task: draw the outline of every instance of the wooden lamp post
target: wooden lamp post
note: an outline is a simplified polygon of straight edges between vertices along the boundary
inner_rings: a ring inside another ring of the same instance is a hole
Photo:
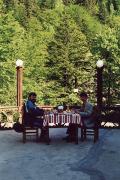
[[[97,105],[100,111],[101,111],[102,105],[102,101],[103,95],[102,91],[103,93],[103,77],[102,76],[104,64],[103,60],[98,60],[96,64],[97,68]]]
[[[22,105],[22,101],[23,97],[22,92],[22,85],[23,71],[23,61],[19,59],[16,61],[16,65],[17,77],[17,105],[19,109],[19,112]]]

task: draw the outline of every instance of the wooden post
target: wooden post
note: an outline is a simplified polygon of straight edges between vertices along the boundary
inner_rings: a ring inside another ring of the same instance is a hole
[[[103,90],[103,78],[102,80],[103,67],[98,68],[97,66],[97,105],[100,111],[101,111],[102,106],[102,102],[103,92],[102,94]]]
[[[23,97],[22,92],[22,84],[23,72],[23,68],[18,66],[17,68],[16,66],[17,72],[17,105],[19,109],[19,112],[22,106],[22,101]]]

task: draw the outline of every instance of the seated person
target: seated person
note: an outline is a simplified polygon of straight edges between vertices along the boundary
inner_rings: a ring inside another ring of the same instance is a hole
[[[39,108],[40,107],[37,107],[35,103],[36,103],[36,97],[37,97],[36,93],[32,92],[30,93],[29,93],[27,102],[25,104],[25,109],[26,107],[25,112],[26,110],[25,117],[25,125],[28,126],[26,125],[30,126],[28,125],[33,126],[37,126],[42,127],[43,125],[43,119],[41,118],[44,114],[44,110]]]
[[[37,97],[36,93],[32,92],[30,93],[29,93],[27,102],[25,104],[25,109],[26,107],[25,112],[26,112],[24,116],[26,117],[24,117],[25,121],[25,126],[28,126],[41,128],[41,136],[44,136],[45,132],[45,129],[43,127],[43,118],[42,118],[44,115],[44,110],[39,108],[40,107],[37,107],[35,103],[36,103],[36,97]]]
[[[86,127],[91,126],[92,125],[93,127],[93,122],[91,121],[91,117],[93,110],[93,105],[89,102],[88,101],[88,97],[87,93],[84,92],[80,94],[80,98],[83,103],[81,109],[75,112],[78,112],[81,116],[83,122]]]
[[[84,125],[84,126],[88,127],[92,127],[94,124],[90,116],[92,115],[93,110],[93,106],[92,104],[88,102],[88,97],[87,93],[83,92],[81,94],[80,92],[80,96],[79,94],[81,100],[82,100],[83,103],[81,109],[75,111],[75,112],[80,114],[81,115],[81,119]],[[71,141],[75,139],[75,124],[70,123],[68,128],[67,131],[68,137],[65,138],[71,140]]]

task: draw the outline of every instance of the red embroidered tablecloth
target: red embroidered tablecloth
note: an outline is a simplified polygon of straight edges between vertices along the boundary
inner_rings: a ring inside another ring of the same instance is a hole
[[[52,123],[52,124],[56,125],[57,124],[64,124],[69,123],[67,124],[72,123],[73,123],[77,124],[82,125],[81,117],[80,114],[68,113],[57,113],[53,114],[49,114],[45,115],[45,117],[43,125],[46,126]]]

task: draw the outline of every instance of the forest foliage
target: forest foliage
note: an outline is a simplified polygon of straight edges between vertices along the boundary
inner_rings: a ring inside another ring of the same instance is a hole
[[[35,91],[38,95],[38,104],[50,104],[54,105],[59,104],[66,103],[71,105],[80,103],[76,93],[74,93],[74,88],[78,88],[81,91],[85,91],[89,94],[92,101],[96,103],[96,63],[98,59],[104,59],[103,86],[103,95],[106,99],[106,103],[114,104],[115,103],[120,103],[120,0],[37,0],[0,0],[0,105],[16,105],[16,71],[15,62],[18,58],[24,60],[23,89],[23,95],[25,100],[29,91]]]

